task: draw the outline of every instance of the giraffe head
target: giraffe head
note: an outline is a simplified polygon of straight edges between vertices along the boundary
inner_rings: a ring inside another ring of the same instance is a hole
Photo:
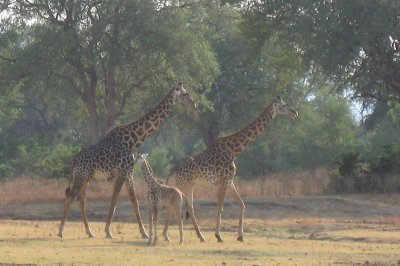
[[[289,106],[278,96],[274,101],[271,106],[273,113],[278,114],[289,115],[293,118],[299,117],[297,116],[299,115],[298,113],[295,109]]]
[[[173,89],[173,95],[174,99],[178,101],[178,102],[182,102],[187,104],[191,104],[194,108],[197,108],[197,104],[192,98],[183,86],[182,82],[181,84],[180,82],[177,87]]]
[[[140,164],[144,163],[146,159],[148,156],[148,154],[146,154],[138,153],[136,157],[136,161]]]

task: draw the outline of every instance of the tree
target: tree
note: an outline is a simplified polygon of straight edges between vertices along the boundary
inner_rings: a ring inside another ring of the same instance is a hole
[[[111,128],[119,117],[124,114],[136,91],[142,91],[146,88],[154,89],[156,82],[158,91],[175,81],[180,80],[190,85],[197,83],[206,85],[218,69],[212,52],[206,42],[201,37],[203,33],[201,24],[192,18],[191,9],[175,6],[161,6],[159,2],[114,0],[105,2],[93,1],[45,1],[36,0],[32,1],[18,1],[8,5],[9,21],[16,27],[21,29],[26,27],[23,38],[11,52],[12,63],[3,68],[17,82],[26,81],[33,77],[41,77],[51,82],[62,81],[62,88],[78,96],[84,105],[88,116],[91,142],[95,142]],[[48,88],[50,92],[55,88]]]
[[[208,29],[206,36],[216,55],[221,71],[212,84],[209,92],[203,93],[203,97],[207,100],[208,105],[203,109],[198,121],[198,126],[203,140],[206,146],[213,144],[216,140],[224,134],[229,134],[239,129],[254,119],[269,103],[272,99],[279,95],[290,101],[298,97],[297,92],[293,85],[298,79],[303,70],[296,61],[299,58],[289,51],[280,49],[280,44],[272,40],[258,53],[253,53],[252,41],[240,32],[241,11],[229,5],[219,6],[218,2],[210,2],[203,20]]]
[[[398,14],[400,10],[400,2],[395,0],[365,0],[343,1],[335,0],[327,1],[323,0],[317,1],[306,0],[300,1],[263,0],[247,2],[245,18],[243,28],[247,35],[257,40],[258,45],[262,46],[267,39],[278,37],[282,45],[289,47],[301,57],[305,65],[315,72],[322,71],[342,90],[352,88],[353,96],[364,99],[367,103],[392,100],[400,102],[400,38],[398,29],[400,25],[400,18]]]

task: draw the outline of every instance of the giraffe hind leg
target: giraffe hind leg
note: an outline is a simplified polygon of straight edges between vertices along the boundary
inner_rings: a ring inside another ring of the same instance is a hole
[[[74,183],[72,188],[68,187],[65,192],[65,195],[63,209],[61,221],[59,227],[59,232],[57,235],[62,238],[63,236],[64,228],[67,216],[68,216],[69,210],[72,203],[75,199],[77,197],[79,190],[80,192],[81,187],[80,183]]]
[[[240,209],[239,224],[238,236],[237,240],[243,242],[243,219],[245,207],[243,200],[237,191],[236,188],[232,182],[229,186],[229,187],[233,192],[233,197],[235,200]]]
[[[185,197],[187,209],[188,209],[189,215],[192,221],[192,223],[196,231],[196,233],[201,242],[205,242],[205,239],[200,230],[198,225],[197,220],[194,213],[193,204],[193,198],[194,186],[190,186],[180,190],[187,196]]]
[[[168,229],[170,220],[170,216],[171,210],[170,208],[166,207],[166,211],[165,224],[163,232],[164,240],[168,242],[170,242],[170,239],[168,233]]]
[[[125,185],[128,191],[132,205],[133,208],[136,216],[139,227],[140,232],[142,236],[142,239],[148,239],[149,237],[143,225],[139,208],[139,203],[137,199],[133,184],[133,176],[131,176],[126,182],[125,180]]]
[[[109,208],[107,220],[105,228],[106,238],[108,238],[113,239],[113,235],[112,235],[110,227],[111,227],[112,218],[115,212],[117,200],[119,195],[124,181],[122,178],[118,177],[119,178],[116,178],[114,182],[114,186],[111,200]]]
[[[64,200],[63,214],[62,215],[61,221],[59,227],[59,231],[58,236],[62,238],[63,238],[64,227],[66,219],[67,218],[70,206],[74,199],[70,197],[66,197]]]
[[[85,204],[86,198],[86,191],[87,185],[85,185],[82,189],[78,196],[79,204],[86,232],[89,237],[90,238],[94,238],[94,235],[91,230],[89,226],[87,217],[86,212],[86,208]]]
[[[154,236],[153,245],[155,245],[158,240],[157,230],[158,220],[158,208],[156,205],[153,210],[153,216],[154,232]]]
[[[178,224],[180,236],[180,243],[182,246],[184,241],[183,232],[183,220],[181,216],[181,208],[182,202],[178,202],[180,203],[176,205],[174,209],[174,212],[177,224]]]
[[[216,220],[215,237],[217,238],[218,242],[223,242],[223,241],[220,235],[220,226],[221,218],[223,210],[223,206],[226,188],[226,186],[225,184],[221,184],[218,190],[217,199],[217,211]]]

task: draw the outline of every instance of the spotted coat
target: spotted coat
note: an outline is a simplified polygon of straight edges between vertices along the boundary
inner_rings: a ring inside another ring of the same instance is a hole
[[[166,224],[164,230],[164,236],[167,241],[169,241],[168,232],[168,227],[169,219],[168,217],[174,214],[176,218],[179,227],[180,233],[180,243],[183,244],[183,222],[181,216],[181,209],[184,197],[183,193],[176,188],[162,184],[159,180],[155,175],[150,165],[146,159],[147,155],[139,154],[138,157],[138,161],[141,167],[145,182],[148,188],[148,191],[146,196],[149,203],[149,217],[150,231],[149,244],[155,244],[157,240],[157,215],[158,211],[161,207],[165,207],[167,211],[167,215]]]
[[[69,186],[66,191],[63,212],[59,229],[59,236],[63,237],[63,229],[70,205],[73,200],[78,198],[86,232],[90,238],[94,236],[89,227],[87,219],[85,205],[86,189],[89,182],[94,179],[114,179],[114,187],[108,214],[105,231],[108,238],[112,238],[110,227],[113,215],[115,210],[117,199],[123,184],[125,183],[138,221],[139,227],[142,237],[147,238],[147,234],[142,224],[139,210],[139,206],[133,186],[133,171],[134,163],[133,152],[149,137],[159,128],[164,120],[171,112],[176,102],[180,102],[192,104],[196,107],[195,103],[182,85],[183,84],[179,84],[153,109],[143,117],[131,123],[115,127],[101,140],[97,143],[81,151],[75,155],[72,161],[72,173]]]
[[[243,241],[243,227],[242,223],[244,208],[244,204],[233,183],[236,172],[235,160],[240,154],[244,150],[257,138],[270,123],[276,115],[281,114],[297,117],[298,115],[297,111],[290,107],[278,97],[252,122],[242,129],[231,135],[219,138],[216,142],[208,147],[202,152],[192,157],[186,157],[172,169],[170,176],[175,178],[175,186],[183,191],[189,201],[188,210],[192,219],[193,224],[200,240],[204,242],[204,238],[199,230],[193,209],[193,193],[195,185],[199,183],[207,182],[215,184],[218,188],[217,198],[218,198],[216,236],[218,241],[222,241],[219,232],[219,226],[225,192],[226,188],[230,188],[237,203],[241,209],[241,213],[239,221],[239,235],[238,240]]]

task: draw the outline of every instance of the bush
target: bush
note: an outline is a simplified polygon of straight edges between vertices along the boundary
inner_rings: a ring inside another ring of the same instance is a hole
[[[329,190],[335,192],[383,192],[388,191],[395,192],[400,186],[400,179],[398,182],[399,184],[393,184],[393,176],[400,174],[400,149],[389,146],[385,148],[385,153],[374,158],[366,159],[362,159],[358,153],[353,152],[342,155],[341,159],[337,164],[337,171],[332,174],[329,186]],[[390,176],[391,183],[389,185],[387,181]]]
[[[339,162],[337,162],[338,169],[339,175],[344,176],[351,176],[356,168],[357,164],[359,161],[359,153],[355,152],[350,152],[345,154],[344,154]]]
[[[7,164],[0,164],[0,180],[3,179],[4,179],[15,174],[15,169],[11,166]]]
[[[46,157],[47,171],[50,177],[58,178],[62,178],[68,176],[69,174],[71,162],[72,157],[78,152],[80,148],[78,146],[74,146],[62,144],[58,144]]]
[[[168,175],[171,168],[170,160],[169,151],[167,148],[163,147],[155,147],[150,150],[148,160],[156,176],[162,178]]]

